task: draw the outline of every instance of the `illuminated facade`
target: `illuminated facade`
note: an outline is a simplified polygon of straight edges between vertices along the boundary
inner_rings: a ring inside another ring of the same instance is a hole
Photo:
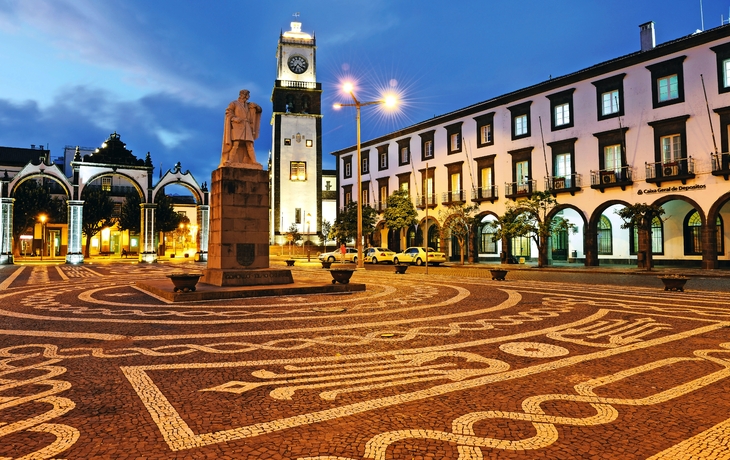
[[[381,224],[369,243],[399,249],[424,242],[424,233],[430,247],[437,247],[457,259],[458,245],[439,233],[438,211],[451,203],[473,203],[479,209],[469,258],[480,261],[498,261],[503,253],[526,259],[537,258],[537,249],[529,239],[511,239],[508,249],[494,241],[485,224],[505,212],[507,202],[517,202],[537,190],[551,191],[559,203],[551,216],[560,215],[576,225],[579,232],[552,234],[548,255],[554,261],[580,262],[589,265],[635,262],[638,256],[635,232],[623,228],[616,211],[629,204],[645,203],[662,205],[666,213],[652,228],[652,250],[655,264],[680,264],[713,268],[730,265],[730,63],[730,25],[726,25],[655,46],[653,22],[640,26],[641,50],[634,53],[451,112],[363,143],[362,165],[356,165],[355,147],[336,151],[339,207],[354,199],[356,166],[363,172],[363,202],[381,210],[388,195],[398,188],[408,189],[419,211],[420,226],[396,234]]]

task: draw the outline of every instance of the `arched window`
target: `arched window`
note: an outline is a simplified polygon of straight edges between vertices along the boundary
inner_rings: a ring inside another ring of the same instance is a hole
[[[702,235],[701,237],[702,226],[700,214],[695,210],[689,212],[685,218],[684,225],[684,237],[685,255],[702,255]],[[718,216],[716,222],[717,254],[724,254],[723,227],[723,222],[720,216]]]
[[[494,229],[487,225],[482,225],[480,232],[480,243],[479,252],[486,254],[497,254],[497,243],[494,239]]]
[[[613,255],[612,244],[612,226],[610,220],[605,215],[601,215],[597,228],[598,255]]]
[[[652,254],[663,254],[663,222],[659,217],[655,217],[652,222],[651,246]],[[630,240],[631,254],[638,254],[638,228],[634,226],[630,234]]]

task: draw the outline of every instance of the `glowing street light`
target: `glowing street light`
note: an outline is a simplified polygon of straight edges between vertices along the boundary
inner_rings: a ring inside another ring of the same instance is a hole
[[[332,106],[336,109],[343,107],[356,107],[356,120],[357,136],[356,140],[357,160],[357,239],[356,243],[357,251],[357,268],[364,268],[362,236],[362,212],[361,155],[361,133],[360,110],[362,106],[377,105],[383,105],[391,109],[397,105],[397,98],[393,95],[386,95],[383,99],[374,101],[363,102],[358,100],[354,93],[354,88],[353,84],[348,82],[343,85],[343,91],[347,93],[351,96],[353,103],[344,104],[342,103],[337,103]]]
[[[42,224],[42,234],[41,241],[42,239],[41,250],[41,256],[40,260],[43,261],[43,257],[45,249],[45,225],[47,218],[48,217],[44,214],[40,214],[39,218]]]

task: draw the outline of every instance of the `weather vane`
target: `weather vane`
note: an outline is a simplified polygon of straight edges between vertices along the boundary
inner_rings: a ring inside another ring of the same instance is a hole
[[[300,13],[298,12],[296,12],[292,15],[297,19],[298,19],[300,15]]]

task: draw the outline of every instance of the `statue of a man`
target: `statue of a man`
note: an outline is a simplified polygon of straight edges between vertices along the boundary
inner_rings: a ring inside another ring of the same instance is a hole
[[[262,165],[256,161],[254,147],[254,140],[258,138],[260,129],[260,122],[262,110],[260,106],[248,101],[251,92],[244,89],[239,92],[239,98],[229,104],[225,112],[225,118],[221,162],[220,166],[246,167],[259,169],[263,169]]]

